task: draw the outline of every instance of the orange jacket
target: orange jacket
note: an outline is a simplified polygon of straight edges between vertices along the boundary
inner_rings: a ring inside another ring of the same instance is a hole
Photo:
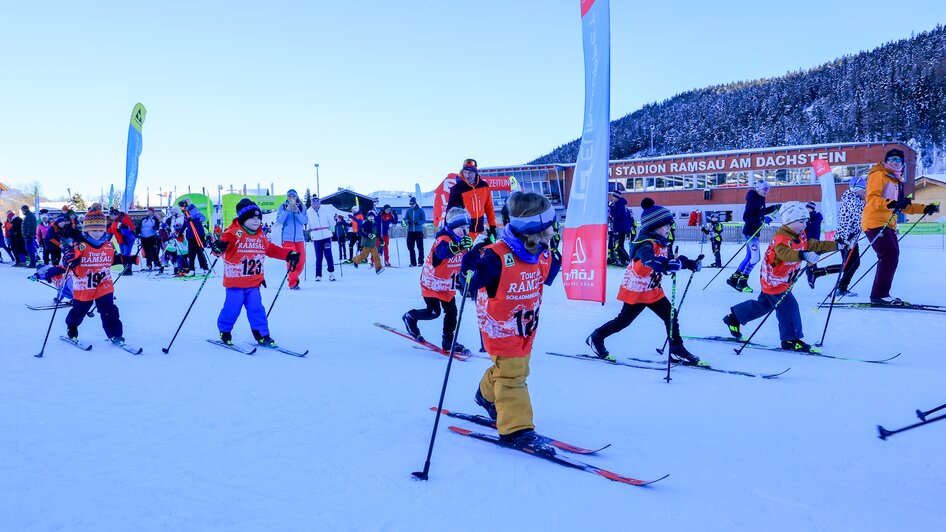
[[[894,177],[882,164],[878,163],[871,168],[867,182],[866,195],[866,204],[862,215],[861,226],[864,231],[882,227],[886,223],[888,228],[897,229],[896,216],[892,216],[893,211],[886,206],[891,201],[900,200],[903,196],[903,184]],[[925,208],[925,204],[912,204],[901,211],[906,214],[921,214]]]
[[[473,237],[486,231],[487,227],[496,227],[495,212],[490,187],[486,181],[478,176],[473,186],[466,182],[462,177],[458,177],[456,182],[451,188],[447,205],[444,214],[452,207],[458,207],[466,209],[471,218],[470,232]]]

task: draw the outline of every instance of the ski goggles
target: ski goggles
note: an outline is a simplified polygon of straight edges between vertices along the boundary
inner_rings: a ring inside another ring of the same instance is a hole
[[[556,220],[556,216],[554,207],[549,207],[546,211],[532,216],[524,217],[520,217],[510,216],[510,220],[509,224],[513,230],[519,233],[527,235],[541,232],[552,226]]]
[[[903,158],[899,156],[892,156],[887,158],[886,157],[886,161],[890,163],[898,163],[902,164],[903,162]]]

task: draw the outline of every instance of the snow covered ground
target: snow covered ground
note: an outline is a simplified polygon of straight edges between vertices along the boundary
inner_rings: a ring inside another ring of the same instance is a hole
[[[582,446],[613,445],[587,462],[638,478],[670,477],[648,488],[631,487],[453,434],[446,425],[474,426],[445,418],[438,435],[429,482],[411,481],[410,472],[422,468],[447,359],[371,325],[377,321],[400,327],[400,314],[422,304],[417,284],[420,269],[389,269],[380,276],[348,265],[337,283],[315,282],[311,263],[301,292],[283,291],[272,314],[271,333],[283,347],[312,349],[303,360],[267,350],[249,357],[208,344],[223,297],[220,278],[210,279],[168,356],[162,353],[200,282],[152,279],[138,274],[117,283],[117,295],[128,342],[146,348],[138,357],[107,345],[97,317],[82,324],[79,337],[96,345],[85,353],[54,339],[65,330],[60,310],[44,359],[36,358],[51,313],[28,311],[22,304],[47,302],[52,290],[26,280],[27,270],[0,266],[4,341],[0,373],[0,531],[221,530],[879,530],[946,531],[943,422],[880,441],[875,425],[894,428],[915,422],[914,411],[946,403],[943,331],[946,315],[907,311],[835,310],[825,352],[872,358],[904,353],[891,363],[878,365],[756,350],[735,356],[730,345],[689,341],[690,349],[719,368],[769,372],[792,368],[784,377],[770,381],[677,368],[669,385],[658,372],[548,356],[545,351],[584,352],[585,335],[619,311],[615,295],[622,270],[610,269],[607,305],[566,301],[560,283],[547,290],[529,380],[539,431]],[[680,315],[684,335],[727,334],[720,317],[744,297],[724,284],[725,272],[705,292],[700,289],[716,270],[697,273]],[[893,294],[917,303],[946,303],[942,268],[946,251],[905,248]],[[607,343],[614,355],[653,358],[665,335],[655,315],[647,314]],[[445,407],[480,414],[471,397],[488,360],[454,362]],[[830,276],[813,289],[797,286],[809,343],[818,341],[827,312],[812,310],[834,282]],[[270,261],[264,301],[268,305],[283,275],[279,262]],[[478,345],[473,306],[467,306],[460,341]],[[765,343],[779,340],[774,316],[756,338]],[[244,317],[233,332],[240,341],[252,340]],[[429,338],[439,338],[440,321],[420,325]],[[697,244],[681,244],[681,252],[695,256]],[[866,295],[872,275],[854,290]],[[724,259],[737,247],[725,246]]]

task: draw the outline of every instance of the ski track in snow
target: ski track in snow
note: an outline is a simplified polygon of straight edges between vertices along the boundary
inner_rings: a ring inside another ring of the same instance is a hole
[[[583,341],[593,328],[616,316],[621,304],[614,298],[623,270],[609,268],[608,303],[566,302],[560,281],[546,291],[529,381],[538,431],[580,446],[613,445],[583,461],[640,479],[670,477],[648,488],[627,486],[450,433],[447,425],[472,426],[460,420],[441,418],[428,482],[411,481],[410,472],[422,469],[447,359],[373,326],[375,320],[400,328],[403,312],[423,305],[418,286],[419,268],[390,268],[378,277],[368,268],[345,267],[337,282],[314,283],[314,269],[299,292],[282,291],[269,322],[273,337],[286,348],[312,351],[303,359],[264,349],[249,357],[211,345],[223,296],[221,277],[210,279],[168,355],[162,353],[200,282],[152,279],[137,273],[116,285],[117,300],[129,344],[145,348],[137,357],[106,344],[98,316],[84,320],[79,337],[95,346],[86,353],[58,341],[68,309],[59,309],[44,359],[35,359],[52,311],[28,311],[22,305],[48,303],[51,290],[26,280],[29,270],[1,265],[4,341],[0,364],[0,530],[514,530],[889,530],[910,516],[909,530],[945,530],[946,520],[937,498],[944,490],[943,422],[880,441],[875,426],[895,428],[916,422],[914,411],[946,403],[946,366],[940,354],[946,316],[929,313],[835,309],[824,351],[872,359],[905,352],[889,364],[866,364],[750,349],[737,357],[728,344],[687,341],[690,350],[721,368],[760,372],[793,370],[773,381],[677,369],[669,386],[658,372],[546,356],[545,351],[589,352]],[[700,289],[716,270],[697,273],[679,317],[684,335],[726,335],[721,319],[729,306],[748,298],[725,285],[726,270],[706,291]],[[946,301],[941,272],[946,250],[903,248],[893,294],[912,302],[938,304]],[[647,311],[626,330],[606,340],[614,356],[653,358],[665,335],[657,318]],[[481,414],[471,398],[488,361],[476,358],[454,362],[444,408]],[[803,280],[796,288],[809,343],[818,341],[828,310],[812,311],[835,282],[829,275],[812,291]],[[467,303],[459,340],[474,350],[478,345],[474,305]],[[263,299],[267,308],[284,273],[280,261],[269,260]],[[778,342],[777,323],[772,316],[755,338],[760,342]],[[234,329],[235,342],[252,340],[244,314]],[[419,324],[426,337],[439,339],[442,320]],[[697,256],[699,244],[680,243],[681,253]],[[854,289],[868,295],[872,273]],[[722,256],[727,260],[739,246],[725,245]],[[871,250],[864,256],[862,270],[875,260]],[[678,276],[678,299],[689,273]],[[750,285],[759,290],[757,265]]]

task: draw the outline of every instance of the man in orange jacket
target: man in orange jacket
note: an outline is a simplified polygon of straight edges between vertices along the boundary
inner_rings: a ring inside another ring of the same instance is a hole
[[[466,159],[463,164],[458,181],[451,188],[445,212],[454,207],[464,208],[469,214],[471,219],[470,235],[474,240],[480,233],[487,232],[493,242],[496,238],[496,224],[494,207],[490,188],[488,183],[479,177],[477,163],[474,159]]]

